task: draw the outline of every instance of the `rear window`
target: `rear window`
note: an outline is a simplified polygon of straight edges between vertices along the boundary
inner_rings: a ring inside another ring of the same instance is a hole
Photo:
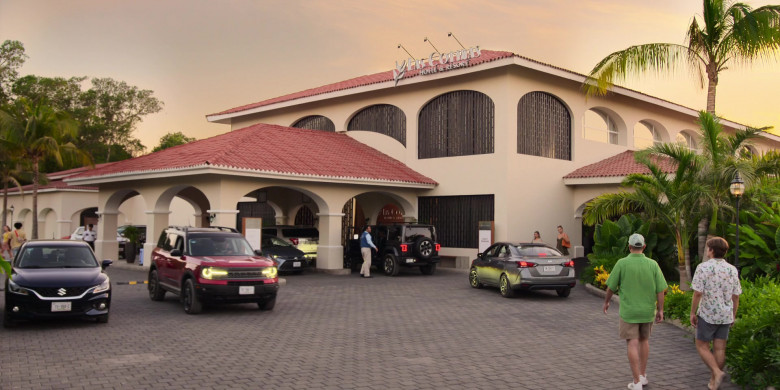
[[[291,237],[295,238],[299,237],[310,238],[318,238],[319,234],[318,229],[311,227],[313,228],[283,228],[282,233],[284,237]]]
[[[516,249],[519,255],[523,256],[550,257],[554,257],[563,256],[560,252],[555,249],[549,247],[543,246],[515,246]]]
[[[409,226],[404,229],[405,236],[403,240],[408,242],[417,240],[421,237],[431,238],[435,241],[436,239],[435,234],[432,232],[433,228],[426,226]]]
[[[72,246],[28,246],[18,255],[16,267],[21,268],[90,268],[99,266],[90,248],[80,246],[76,247]]]

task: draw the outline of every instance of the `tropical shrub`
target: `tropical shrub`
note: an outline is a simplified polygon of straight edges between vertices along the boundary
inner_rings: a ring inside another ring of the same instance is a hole
[[[11,274],[11,264],[7,261],[1,256],[0,257],[0,272],[7,276]]]
[[[664,315],[666,319],[675,319],[681,322],[683,325],[690,326],[690,316],[691,304],[693,293],[690,291],[682,291],[677,284],[670,284],[665,296],[664,307]]]
[[[730,332],[727,347],[727,367],[733,382],[740,385],[763,389],[769,386],[780,387],[780,284],[777,280],[765,276],[757,278],[754,282],[742,280],[743,293],[740,299],[740,305],[735,323]]]
[[[740,260],[741,276],[748,279],[753,279],[766,275],[773,277],[780,275],[780,204],[776,202],[770,206],[759,204],[754,205],[759,209],[755,212],[749,210],[740,212]],[[736,224],[729,225],[729,240],[732,244],[736,242]],[[734,244],[728,254],[729,258],[734,258]]]

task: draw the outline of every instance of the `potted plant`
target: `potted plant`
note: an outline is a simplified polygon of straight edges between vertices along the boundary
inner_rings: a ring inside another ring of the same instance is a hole
[[[132,226],[127,226],[122,234],[127,240],[125,244],[125,258],[128,263],[134,263],[136,257],[137,251],[138,246],[140,242],[140,232],[138,228],[131,225]]]

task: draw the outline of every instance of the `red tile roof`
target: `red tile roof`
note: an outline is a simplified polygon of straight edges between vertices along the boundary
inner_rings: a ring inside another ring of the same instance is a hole
[[[436,185],[435,181],[413,170],[404,164],[342,133],[292,128],[267,124],[257,124],[213,137],[170,148],[154,153],[114,163],[110,165],[86,171],[68,178],[83,178],[210,166],[259,172],[342,179],[350,179]]]
[[[393,80],[393,70],[374,74],[362,76],[347,80],[286,95],[230,109],[206,116],[230,114],[268,105],[309,97],[322,94],[364,86]],[[481,50],[480,56],[469,60],[468,67],[471,67],[485,63],[505,58],[516,56],[513,52],[501,51]],[[403,79],[407,79],[418,76],[422,69],[416,69],[411,71],[406,72]],[[423,69],[431,68],[431,65],[426,65]]]
[[[586,166],[579,168],[563,177],[566,179],[608,177],[622,177],[632,173],[647,174],[651,174],[646,166],[635,161],[633,150],[628,150],[614,156]],[[661,159],[656,159],[656,162],[664,172],[671,173],[675,173],[676,165],[671,160]]]

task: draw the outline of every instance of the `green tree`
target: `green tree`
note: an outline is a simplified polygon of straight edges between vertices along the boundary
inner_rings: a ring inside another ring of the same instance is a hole
[[[0,141],[6,149],[23,160],[27,161],[31,164],[33,189],[32,200],[32,210],[33,220],[31,238],[38,239],[38,227],[36,215],[38,215],[37,198],[38,188],[41,181],[40,163],[46,157],[51,157],[62,166],[63,156],[78,159],[84,164],[91,164],[91,159],[72,144],[63,142],[66,137],[75,138],[78,133],[78,124],[66,112],[55,110],[41,102],[33,102],[24,98],[19,98],[10,111],[0,111],[0,125],[4,136]]]
[[[175,146],[185,144],[196,140],[195,138],[186,136],[181,132],[177,132],[173,133],[169,133],[161,137],[159,145],[154,148],[151,152],[156,152],[162,150]]]
[[[6,104],[10,101],[11,91],[11,86],[18,77],[18,70],[23,64],[27,58],[23,44],[19,41],[5,40],[0,47],[0,106]]]
[[[671,71],[680,64],[687,64],[698,77],[703,88],[706,75],[707,85],[707,112],[715,114],[716,89],[719,79],[719,74],[734,63],[749,63],[753,60],[773,54],[780,46],[780,5],[768,5],[754,9],[743,3],[733,3],[728,0],[703,0],[703,14],[701,22],[695,17],[687,30],[686,45],[667,43],[654,43],[637,45],[609,54],[594,67],[585,83],[586,92],[590,95],[597,94],[604,95],[615,81],[624,79],[629,75],[650,71],[661,73]]]
[[[631,190],[600,195],[585,206],[583,222],[590,225],[602,222],[607,219],[630,213],[640,213],[652,220],[656,220],[666,225],[674,233],[676,246],[681,288],[687,288],[691,273],[689,243],[694,234],[701,215],[699,205],[701,197],[709,196],[709,190],[696,179],[702,170],[695,152],[680,144],[661,144],[635,154],[636,161],[649,168],[650,174],[629,174],[621,184]],[[665,172],[659,165],[659,158],[671,159],[677,164],[675,172],[671,174]]]
[[[0,143],[0,182],[2,182],[3,191],[2,222],[0,226],[5,226],[8,224],[6,211],[8,208],[8,203],[7,201],[9,185],[13,185],[17,187],[22,195],[22,186],[19,180],[22,176],[24,171],[21,165],[21,161],[14,156],[5,144]],[[0,138],[5,138],[4,135],[0,134]]]

